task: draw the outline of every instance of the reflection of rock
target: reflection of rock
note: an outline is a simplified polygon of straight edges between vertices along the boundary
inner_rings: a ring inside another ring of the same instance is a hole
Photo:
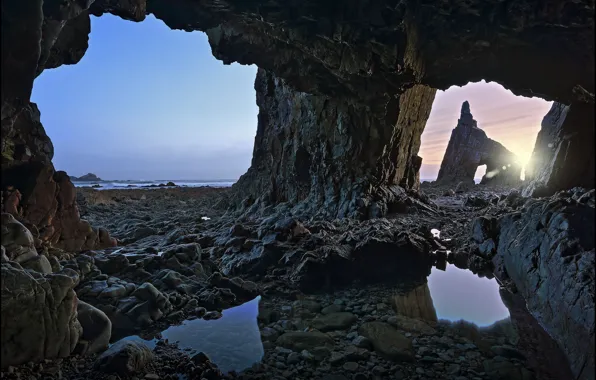
[[[437,322],[437,316],[427,282],[426,283],[403,295],[399,294],[392,296],[392,305],[398,314],[407,317],[432,322]]]
[[[531,199],[524,204],[524,212],[505,214],[497,220],[495,230],[486,232],[485,237],[496,233],[496,255],[493,259],[497,275],[503,280],[511,280],[526,301],[529,311],[536,317],[538,321],[563,349],[570,361],[573,375],[581,379],[594,378],[594,337],[595,333],[594,308],[595,280],[594,282],[595,251],[593,221],[595,216],[594,207],[594,192],[585,196],[576,193],[572,198],[562,193],[551,198]],[[582,202],[576,202],[573,198],[582,199]],[[592,201],[585,198],[591,197]]]
[[[483,177],[481,183],[496,183],[514,185],[518,184],[520,180],[521,168],[517,161],[516,156],[499,143],[489,138],[483,130],[477,127],[477,123],[470,112],[469,102],[465,101],[462,106],[460,118],[456,127],[452,132],[447,149],[445,153],[437,179],[437,183],[459,183],[458,187],[463,189],[474,185],[474,178],[477,168],[482,165],[486,165],[486,173]]]

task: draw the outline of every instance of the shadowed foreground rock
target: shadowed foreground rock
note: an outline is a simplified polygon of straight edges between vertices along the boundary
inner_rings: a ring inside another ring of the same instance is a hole
[[[549,198],[527,200],[521,211],[506,214],[491,223],[476,223],[477,229],[474,234],[476,241],[493,239],[496,243],[496,253],[493,259],[498,277],[502,280],[511,280],[521,295],[526,301],[528,309],[564,351],[570,363],[573,375],[580,379],[593,379],[595,375],[594,355],[595,351],[595,314],[594,303],[595,285],[594,204],[594,190],[585,193],[580,192],[573,195],[563,192]]]
[[[441,184],[465,182],[473,185],[476,171],[479,166],[486,165],[486,173],[482,178],[481,183],[516,185],[520,183],[521,168],[515,155],[508,150],[501,144],[489,138],[483,130],[477,127],[477,123],[470,112],[469,102],[465,101],[462,106],[461,113],[457,126],[453,129],[446,151],[444,155],[436,183]]]
[[[48,275],[43,275],[33,271],[25,271],[17,263],[2,263],[1,270],[1,364],[2,368],[12,365],[19,365],[30,361],[37,362],[46,359],[68,356],[74,349],[82,332],[82,328],[77,319],[77,298],[73,289],[78,281],[78,276],[72,270],[66,269],[62,272]]]

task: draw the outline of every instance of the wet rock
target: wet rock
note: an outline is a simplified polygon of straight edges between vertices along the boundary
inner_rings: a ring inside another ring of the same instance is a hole
[[[492,380],[533,380],[534,378],[533,374],[528,370],[519,364],[515,364],[501,357],[498,356],[493,359],[483,361],[483,367],[488,377]]]
[[[501,280],[511,280],[527,304],[528,309],[551,336],[560,345],[567,356],[574,376],[585,379],[593,377],[595,373],[594,356],[594,337],[595,331],[594,310],[594,282],[595,252],[593,222],[595,215],[593,206],[572,202],[565,198],[554,197],[526,202],[524,213],[516,212],[503,215],[498,220],[497,254],[494,258],[495,272]]]
[[[98,309],[82,301],[79,301],[77,307],[77,317],[83,329],[80,342],[79,343],[81,346],[79,354],[91,354],[99,352],[108,348],[111,335],[112,323],[105,313]]]
[[[344,311],[344,306],[342,305],[337,304],[333,304],[323,308],[321,311],[321,313],[325,315],[327,314],[336,313]]]
[[[115,373],[124,375],[141,371],[154,357],[153,353],[147,346],[142,343],[134,341],[128,341],[122,340],[115,343],[106,351],[99,356],[95,361],[94,368],[105,373]]]
[[[282,347],[288,348],[297,351],[307,350],[310,351],[315,348],[327,346],[329,347],[333,346],[334,342],[332,338],[323,333],[315,331],[308,332],[288,332],[283,334],[277,339],[276,344]]]
[[[333,313],[316,317],[311,323],[312,327],[323,332],[348,329],[351,325],[357,321],[357,317],[353,314],[348,312],[336,312],[338,313]]]
[[[371,342],[376,352],[381,356],[389,360],[396,361],[412,361],[414,358],[414,354],[411,340],[405,337],[389,324],[381,322],[367,322],[359,327],[358,332],[361,336],[368,338]]]

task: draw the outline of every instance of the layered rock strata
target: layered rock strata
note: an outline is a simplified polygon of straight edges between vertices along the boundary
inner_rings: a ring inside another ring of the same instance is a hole
[[[595,265],[594,224],[595,210],[594,189],[588,192],[580,191],[574,194],[559,193],[551,198],[526,199],[520,211],[505,214],[498,218],[479,218],[474,223],[473,237],[480,248],[480,254],[493,260],[497,276],[503,281],[511,281],[526,303],[529,311],[560,346],[569,360],[573,376],[578,379],[592,379],[595,375],[594,353],[595,325],[595,311],[594,304],[595,284],[594,271]]]
[[[446,151],[444,155],[436,182],[440,184],[452,183],[456,184],[460,182],[473,184],[476,171],[479,166],[486,165],[486,173],[482,178],[481,183],[516,185],[520,183],[521,168],[516,156],[501,144],[489,138],[483,130],[479,128],[470,111],[469,103],[465,101],[462,105],[461,114],[457,125],[453,130]]]
[[[407,197],[404,189],[416,189],[419,184],[417,174],[422,159],[417,156],[422,131],[428,118],[436,90],[423,86],[417,86],[405,91],[396,102],[390,102],[382,112],[376,113],[360,105],[294,91],[285,81],[263,70],[259,70],[255,83],[259,113],[252,163],[248,171],[234,186],[240,197],[247,197],[245,204],[261,203],[272,204],[284,202],[297,205],[295,212],[321,216],[366,218],[380,216],[392,211],[398,211]]]

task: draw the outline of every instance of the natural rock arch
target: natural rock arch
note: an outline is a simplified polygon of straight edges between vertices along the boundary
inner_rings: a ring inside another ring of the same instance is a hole
[[[85,52],[90,29],[89,16],[111,13],[128,20],[141,21],[151,13],[174,29],[206,31],[215,57],[226,63],[256,64],[261,68],[255,84],[261,106],[252,167],[234,189],[246,206],[258,200],[299,203],[296,213],[324,209],[329,216],[373,217],[392,210],[408,189],[416,190],[421,159],[417,155],[422,131],[431,107],[435,90],[479,80],[497,81],[516,94],[541,97],[567,104],[573,121],[571,137],[566,143],[587,150],[578,140],[593,135],[594,79],[593,3],[555,0],[538,4],[534,1],[443,3],[432,1],[353,1],[339,3],[301,2],[297,3],[245,1],[205,2],[151,0],[78,2],[6,0],[2,6],[2,159],[3,187],[12,186],[20,191],[7,193],[21,216],[43,215],[38,225],[43,238],[76,250],[84,246],[112,244],[109,239],[79,223],[70,182],[53,170],[51,141],[44,135],[35,105],[28,102],[35,77],[45,69],[78,62]],[[573,186],[577,176],[557,184],[558,188]],[[44,196],[52,205],[39,210]],[[283,110],[283,101],[299,106]],[[71,229],[82,231],[72,236]]]

